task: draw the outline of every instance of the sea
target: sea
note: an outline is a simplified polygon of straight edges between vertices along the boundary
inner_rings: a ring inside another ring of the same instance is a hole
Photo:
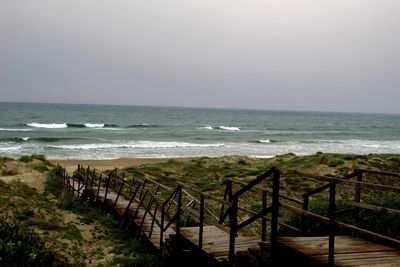
[[[271,157],[282,154],[291,153],[298,155],[306,155],[322,152],[361,154],[380,153],[400,153],[400,114],[377,114],[285,111],[164,107],[57,104],[15,103],[0,103],[0,156],[16,158],[26,155],[43,154],[49,159],[111,159],[131,157],[140,158],[162,158],[239,155],[254,157]]]

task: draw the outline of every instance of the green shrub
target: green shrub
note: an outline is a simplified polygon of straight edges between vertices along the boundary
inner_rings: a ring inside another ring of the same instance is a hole
[[[26,220],[33,216],[34,215],[34,211],[30,210],[32,209],[27,208],[25,209],[21,212],[16,212],[15,214],[15,218],[21,220]]]
[[[20,162],[24,162],[29,163],[27,162],[32,162],[33,160],[31,156],[21,156],[19,159]]]
[[[113,258],[113,262],[114,264],[118,264],[123,267],[155,267],[157,264],[157,260],[154,256],[146,254],[138,254],[132,257],[125,257],[127,256],[121,257],[115,257]]]
[[[354,160],[358,158],[354,155],[347,155],[342,159],[347,160]]]
[[[46,190],[53,193],[56,196],[60,196],[61,192],[64,190],[63,177],[61,171],[61,169],[55,168],[54,168],[49,171],[48,176],[46,182]]]
[[[250,206],[250,210],[258,213],[262,211],[262,203],[260,202],[256,202],[254,203]]]
[[[125,171],[131,174],[136,178],[144,179],[143,178],[145,177],[144,173],[140,172],[137,168],[133,167],[129,167],[131,168],[127,168],[123,171]]]
[[[81,232],[80,231],[75,224],[69,223],[68,222],[66,231],[64,233],[64,238],[72,240],[81,240],[82,238]]]
[[[33,166],[33,169],[40,172],[44,172],[49,171],[49,168],[44,164],[40,164]]]
[[[15,223],[9,223],[2,219],[0,219],[0,266],[16,267],[41,266],[52,266],[56,267],[60,266],[68,266],[65,260],[55,253],[45,248],[45,245],[40,240],[38,235],[19,226]]]
[[[400,164],[400,157],[392,157],[387,159],[390,161],[392,161],[397,163]]]
[[[331,167],[336,167],[340,165],[343,165],[345,162],[343,160],[337,159],[336,160],[332,160],[328,162],[328,166]]]

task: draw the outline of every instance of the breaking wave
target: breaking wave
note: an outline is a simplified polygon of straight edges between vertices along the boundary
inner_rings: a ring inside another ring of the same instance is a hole
[[[22,132],[25,132],[32,131],[32,129],[26,129],[10,128],[0,128],[0,131],[5,131],[20,132],[18,131]]]
[[[195,143],[177,142],[164,142],[142,141],[136,141],[138,142],[118,143],[100,143],[84,144],[62,145],[48,146],[52,148],[64,149],[83,150],[98,149],[102,149],[125,148],[132,148],[130,149],[139,148],[174,148],[197,147],[219,147],[225,145],[221,143],[217,144],[199,144]]]
[[[200,127],[200,129],[213,130],[217,130],[234,131],[240,131],[241,129],[240,127],[232,126],[211,126],[207,125],[207,126]]]
[[[67,123],[52,123],[46,124],[42,123],[38,123],[32,122],[34,123],[30,123],[26,124],[27,126],[37,128],[55,129],[67,128],[68,127]]]

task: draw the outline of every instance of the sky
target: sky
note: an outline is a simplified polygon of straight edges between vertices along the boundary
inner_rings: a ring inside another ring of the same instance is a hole
[[[400,113],[400,1],[396,0],[169,0],[24,0],[0,0],[0,101],[107,104],[265,109]]]

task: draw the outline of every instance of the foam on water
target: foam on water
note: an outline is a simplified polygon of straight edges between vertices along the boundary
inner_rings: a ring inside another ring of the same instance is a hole
[[[102,128],[106,125],[104,124],[99,124],[85,123],[84,126],[88,128]]]
[[[26,125],[32,127],[36,128],[40,128],[55,129],[67,128],[68,127],[67,123],[49,123],[47,124],[43,123],[39,123],[31,122],[33,123],[29,123]]]
[[[101,143],[85,144],[63,145],[54,145],[48,146],[52,148],[66,149],[81,150],[100,149],[104,149],[127,148],[173,148],[198,147],[219,147],[225,144],[198,144],[194,143],[176,142],[165,142],[143,141],[134,141],[136,142],[116,143]]]
[[[32,129],[26,129],[10,128],[0,128],[0,131],[15,132],[25,132],[32,131]]]
[[[241,129],[240,127],[228,126],[220,126],[218,127],[220,130],[235,131],[240,131]]]
[[[100,159],[126,157],[182,157],[240,155],[266,157],[288,153],[306,155],[321,152],[366,154],[371,153],[400,153],[400,116],[384,114],[359,114],[308,112],[266,111],[177,108],[85,105],[32,104],[0,103],[0,156],[18,157],[31,154],[43,154],[50,158]]]

